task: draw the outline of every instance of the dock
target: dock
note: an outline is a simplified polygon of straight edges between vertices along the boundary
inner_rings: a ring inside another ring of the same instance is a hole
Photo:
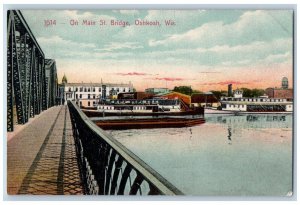
[[[71,123],[68,106],[54,106],[40,114],[29,123],[21,130],[16,129],[15,133],[9,133],[7,145],[7,193],[10,195],[20,194],[41,195],[78,195],[83,194],[83,190],[79,172]]]

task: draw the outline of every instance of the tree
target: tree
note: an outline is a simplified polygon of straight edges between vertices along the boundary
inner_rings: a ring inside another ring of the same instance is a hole
[[[250,90],[252,89],[245,88],[241,88],[241,89],[243,92],[243,97],[258,97],[264,95],[265,91],[262,89],[257,89],[257,88]]]
[[[265,91],[262,89],[253,89],[252,92],[253,97],[258,97],[264,95]]]
[[[204,93],[198,90],[194,90],[193,89],[192,94],[201,94]]]
[[[243,97],[253,97],[252,94],[251,89],[245,88],[241,88],[241,89],[243,92]]]
[[[174,92],[178,92],[183,94],[190,95],[194,92],[193,91],[191,87],[192,86],[175,86],[173,90]]]

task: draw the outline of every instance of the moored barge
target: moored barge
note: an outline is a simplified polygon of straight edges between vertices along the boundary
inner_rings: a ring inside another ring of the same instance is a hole
[[[103,118],[100,120],[93,120],[95,124],[105,130],[110,129],[136,129],[157,128],[171,128],[188,127],[205,123],[205,121],[203,117],[190,117],[186,118],[180,117],[161,117],[157,118],[153,117],[154,118],[139,118],[117,119],[107,119]]]

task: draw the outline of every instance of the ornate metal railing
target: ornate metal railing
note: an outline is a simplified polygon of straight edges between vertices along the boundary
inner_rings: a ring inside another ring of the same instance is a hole
[[[143,195],[182,195],[183,193],[171,184],[143,161],[125,147],[119,142],[106,133],[89,119],[78,107],[74,102],[68,101],[73,131],[81,176],[84,187],[85,194],[114,195],[134,195],[138,194]]]

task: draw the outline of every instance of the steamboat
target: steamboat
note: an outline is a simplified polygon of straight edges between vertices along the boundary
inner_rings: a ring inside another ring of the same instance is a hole
[[[103,129],[135,129],[175,127],[186,127],[204,123],[204,109],[200,107],[201,108],[190,109],[188,105],[187,105],[179,99],[148,99],[144,100],[126,99],[120,99],[116,100],[105,100],[98,104],[96,110],[91,110],[83,109],[83,112],[94,121],[97,125]]]
[[[221,103],[222,111],[227,111],[243,113],[292,113],[293,111],[293,100],[289,98],[268,98],[267,96],[253,97],[243,97],[242,93],[243,92],[238,90],[234,92],[234,97],[222,97],[221,99]]]

